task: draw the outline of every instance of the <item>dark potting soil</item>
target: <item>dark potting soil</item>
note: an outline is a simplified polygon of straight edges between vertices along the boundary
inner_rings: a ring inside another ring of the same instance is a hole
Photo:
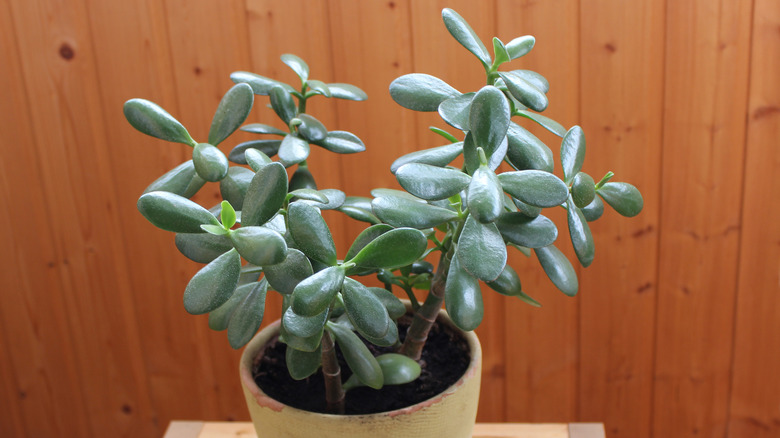
[[[431,398],[447,389],[461,378],[467,369],[470,359],[468,344],[459,334],[448,327],[437,323],[431,330],[420,360],[422,371],[420,377],[413,382],[401,385],[388,385],[379,390],[365,387],[354,388],[346,393],[345,404],[345,415],[368,414],[389,411],[406,407]],[[285,357],[286,345],[275,339],[266,347],[263,357],[255,366],[253,373],[257,384],[267,395],[289,406],[308,411],[327,413],[323,378],[319,371],[307,379],[296,381],[289,376]],[[351,375],[337,346],[337,354],[341,368],[343,382]],[[399,321],[399,336],[403,341],[410,319],[403,316]],[[367,344],[370,350],[376,355],[393,351],[392,347],[378,347]]]

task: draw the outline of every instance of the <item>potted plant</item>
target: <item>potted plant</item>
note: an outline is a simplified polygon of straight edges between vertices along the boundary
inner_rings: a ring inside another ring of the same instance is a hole
[[[269,397],[254,385],[261,354],[276,348],[282,357],[273,360],[284,365],[294,381],[318,380],[324,399],[315,423],[318,436],[344,436],[356,423],[398,423],[402,413],[421,412],[425,418],[405,427],[433,424],[430,436],[469,436],[476,412],[476,402],[457,401],[457,396],[434,397],[418,406],[375,415],[362,415],[350,425],[332,423],[345,411],[345,392],[374,391],[389,385],[413,386],[423,370],[418,362],[444,304],[453,325],[468,333],[481,323],[483,310],[480,282],[499,293],[539,306],[522,288],[517,272],[507,264],[508,246],[535,257],[555,287],[573,297],[579,289],[574,268],[554,243],[559,235],[555,223],[540,213],[547,208],[565,208],[569,235],[579,263],[586,267],[594,260],[594,243],[587,223],[601,217],[605,202],[623,216],[634,216],[642,210],[642,197],[633,185],[613,181],[610,171],[598,182],[581,170],[585,156],[585,137],[579,125],[568,129],[539,113],[546,109],[549,84],[542,75],[528,70],[501,70],[508,62],[529,53],[536,41],[529,35],[505,43],[494,37],[492,56],[462,16],[447,8],[441,13],[447,30],[484,66],[487,84],[466,94],[427,74],[407,74],[390,83],[390,95],[400,106],[417,111],[437,111],[444,122],[463,134],[457,136],[439,128],[431,128],[446,144],[401,156],[389,167],[405,191],[375,188],[370,199],[350,196],[337,189],[318,189],[308,158],[311,144],[339,154],[364,151],[363,141],[350,132],[329,130],[306,110],[310,98],[366,99],[365,93],[355,86],[310,79],[307,63],[292,54],[281,57],[302,81],[294,86],[251,73],[237,72],[230,76],[235,84],[223,97],[215,113],[206,143],[195,142],[181,123],[154,103],[136,98],[125,103],[124,112],[129,122],[142,133],[193,147],[192,159],[174,168],[151,184],[137,202],[140,212],[157,227],[176,233],[176,246],[186,257],[206,265],[192,277],[184,292],[184,309],[193,314],[208,314],[211,329],[226,330],[230,345],[237,349],[251,341],[261,324],[269,289],[283,296],[282,320],[257,336],[242,357],[242,377],[253,417],[262,424],[299,425],[304,413]],[[368,224],[344,255],[338,255],[322,210],[336,210]],[[561,179],[554,174],[554,155],[549,147],[512,119],[534,122],[562,138],[560,148]],[[245,124],[257,95],[266,96],[285,129],[258,123]],[[471,383],[456,384],[476,394],[479,382],[478,342],[469,334],[465,359]],[[188,199],[208,182],[218,183],[223,201],[209,210]],[[270,137],[237,144],[227,156],[217,147],[238,129]],[[457,406],[454,420],[432,420],[426,416],[448,403]],[[270,419],[275,411],[293,412],[293,419]],[[392,292],[401,290],[409,300],[406,307]],[[427,373],[437,365],[423,360]],[[374,277],[385,287],[369,286]]]

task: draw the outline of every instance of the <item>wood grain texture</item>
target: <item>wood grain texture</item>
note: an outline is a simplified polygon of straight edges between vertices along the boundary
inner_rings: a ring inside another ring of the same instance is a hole
[[[745,158],[745,177],[741,218],[742,232],[739,251],[738,294],[728,436],[766,438],[780,436],[780,382],[777,378],[777,365],[780,361],[780,333],[777,328],[780,317],[780,229],[777,218],[780,213],[780,204],[774,195],[780,188],[777,176],[780,172],[780,149],[776,143],[780,132],[780,85],[777,79],[780,75],[780,3],[769,1],[758,1],[754,4],[749,96]]]

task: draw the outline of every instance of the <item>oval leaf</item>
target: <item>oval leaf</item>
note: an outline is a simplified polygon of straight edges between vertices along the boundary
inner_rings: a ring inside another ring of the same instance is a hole
[[[282,323],[287,333],[304,338],[311,337],[321,333],[328,319],[329,309],[326,309],[319,314],[310,317],[306,317],[296,314],[290,306],[284,313],[282,319]]]
[[[503,79],[508,90],[512,96],[525,106],[539,112],[544,111],[547,107],[549,102],[545,93],[521,77],[515,75],[511,72],[499,72],[499,76]]]
[[[482,42],[464,18],[452,9],[446,8],[442,12],[442,16],[445,26],[452,36],[463,46],[480,60],[485,67],[490,66],[491,62],[490,55]]]
[[[232,249],[208,264],[195,274],[186,287],[183,298],[185,310],[192,314],[204,314],[216,309],[226,302],[236,289],[241,269],[240,257],[237,251]]]
[[[239,128],[243,131],[251,133],[260,134],[270,134],[284,136],[288,134],[288,133],[272,126],[264,124],[258,123],[252,123]]]
[[[186,198],[169,192],[156,191],[142,195],[137,202],[137,208],[145,218],[158,228],[179,233],[199,233],[203,232],[200,226],[206,224],[221,226],[217,218],[204,208]]]
[[[204,179],[198,176],[195,170],[194,164],[192,160],[188,160],[161,176],[147,187],[143,193],[148,193],[154,191],[164,191],[176,194],[183,197],[188,198],[192,197],[206,182]]]
[[[592,263],[595,253],[595,246],[591,232],[586,220],[579,208],[578,209],[571,198],[567,202],[567,219],[570,237],[577,257],[583,267],[587,267]]]
[[[519,115],[525,117],[534,121],[549,131],[561,137],[565,135],[567,131],[561,124],[547,117],[540,114],[535,113],[524,110],[518,110],[517,113]]]
[[[206,181],[215,182],[219,181],[227,175],[229,165],[227,157],[219,149],[212,145],[207,143],[199,143],[194,147],[193,154],[193,161],[195,169],[198,175]]]
[[[620,214],[627,217],[632,217],[638,215],[641,211],[643,207],[643,199],[641,194],[637,188],[630,184],[621,182],[608,182],[599,188],[597,192],[603,200]]]
[[[281,57],[282,62],[288,66],[298,75],[302,82],[302,83],[306,83],[309,75],[309,67],[302,59],[295,55],[291,54],[282,54]]]
[[[291,377],[296,380],[302,380],[314,374],[319,368],[321,364],[321,350],[318,348],[317,350],[310,352],[303,351],[293,348],[288,345],[286,351],[286,360],[288,371]]]
[[[481,223],[487,223],[492,222],[500,215],[503,210],[503,201],[504,195],[500,184],[498,178],[493,171],[486,166],[480,166],[474,173],[468,188],[468,195],[467,197],[468,207],[473,216]]]
[[[186,257],[198,263],[208,263],[233,248],[229,238],[225,235],[216,235],[208,233],[177,233],[175,237],[175,244],[178,250]]]
[[[286,167],[288,167],[306,160],[308,158],[310,151],[309,143],[305,140],[290,134],[285,137],[281,143],[278,153],[280,162]]]
[[[417,379],[421,373],[421,367],[416,361],[407,356],[396,353],[386,353],[376,357],[382,371],[384,385],[398,385],[408,383]],[[344,389],[347,390],[364,385],[354,373],[344,384]]]
[[[438,110],[439,114],[445,122],[454,127],[463,131],[469,131],[469,115],[471,103],[476,93],[471,92],[445,100],[439,105]]]
[[[261,95],[268,95],[273,88],[278,86],[288,90],[288,92],[293,92],[294,90],[291,86],[269,78],[249,72],[238,71],[230,74],[230,79],[235,83],[247,83],[253,90],[254,94]]]
[[[497,219],[495,223],[504,239],[508,242],[528,248],[540,248],[550,245],[557,239],[558,233],[555,223],[545,216],[541,215],[532,218],[522,213],[519,212],[515,213],[504,213]]]
[[[458,214],[456,212],[443,208],[399,197],[392,196],[388,196],[374,199],[371,203],[372,209],[375,215],[383,221],[395,227],[408,227],[420,229],[427,229],[458,218]]]
[[[229,202],[237,210],[242,210],[245,196],[249,186],[255,174],[255,173],[248,169],[243,167],[234,166],[229,168],[226,177],[220,181],[220,193],[223,199]]]
[[[574,203],[578,208],[583,208],[592,203],[595,198],[595,182],[591,176],[583,172],[578,172],[572,181],[571,192]]]
[[[471,331],[478,327],[482,320],[484,312],[482,296],[478,280],[472,276],[466,271],[460,267],[458,257],[454,257],[450,265],[445,287],[445,306],[449,315],[456,326],[465,331]]]
[[[251,291],[235,310],[232,315],[228,324],[227,331],[228,340],[231,347],[235,349],[241,348],[250,341],[262,324],[264,313],[267,288],[267,283],[263,281],[255,284]]]
[[[573,126],[562,139],[561,148],[561,158],[564,175],[564,181],[568,184],[581,169],[585,157],[586,149],[585,138],[582,129],[578,126]]]
[[[563,204],[568,198],[568,186],[555,175],[547,172],[534,170],[523,170],[525,171],[507,172],[502,173],[498,177],[504,191],[523,202],[537,207],[548,208]]]
[[[316,208],[304,203],[296,202],[289,205],[288,212],[288,222],[290,231],[299,249],[310,258],[330,266],[334,266],[337,261],[336,249],[329,229],[324,219]]]
[[[251,291],[260,284],[255,282],[238,286],[234,292],[226,302],[216,309],[209,313],[208,320],[209,328],[216,331],[226,330],[233,313]]]
[[[303,122],[298,127],[298,132],[306,139],[312,142],[321,141],[327,137],[328,132],[325,126],[318,120],[312,116],[307,114],[300,114],[296,117]]]
[[[346,254],[345,260],[351,260],[367,245],[372,241],[383,234],[393,229],[390,225],[384,224],[376,224],[365,229],[356,237]]]
[[[279,85],[271,89],[269,95],[272,108],[282,121],[283,120],[287,125],[296,116],[297,110],[296,106],[289,91]]]
[[[391,319],[396,319],[406,314],[406,308],[402,301],[391,292],[386,289],[378,287],[369,287],[369,289],[382,303],[385,307]]]
[[[266,227],[254,226],[245,226],[230,232],[230,238],[234,246],[241,256],[250,263],[257,266],[262,266],[273,265],[281,262],[285,259],[287,251],[287,245],[282,235]]]
[[[583,215],[588,222],[592,222],[600,218],[603,214],[604,210],[604,206],[603,202],[600,197],[595,197],[592,202],[585,207],[581,209]]]
[[[469,216],[466,220],[462,233],[458,241],[456,256],[461,267],[478,279],[485,281],[494,281],[502,272],[507,260],[506,246],[495,224],[483,224]]]
[[[329,83],[327,85],[331,93],[332,97],[349,100],[358,101],[363,101],[367,99],[367,94],[361,89],[351,84],[337,83]]]
[[[510,118],[509,104],[505,96],[498,88],[489,85],[482,88],[474,97],[471,103],[469,114],[470,133],[473,135],[476,146],[484,149],[487,157],[496,151],[504,140],[508,129]]]
[[[423,255],[427,247],[427,239],[421,231],[411,228],[397,228],[381,234],[362,248],[351,260],[359,266],[367,268],[376,268],[393,269],[411,264]]]
[[[246,119],[252,108],[254,100],[254,95],[251,86],[245,83],[241,83],[233,86],[223,97],[218,106],[213,118],[209,133],[208,143],[216,146],[236,130]]]
[[[463,142],[458,142],[452,144],[413,152],[400,157],[394,161],[391,167],[391,172],[395,174],[400,167],[406,164],[413,163],[425,164],[440,167],[446,166],[462,153]]]
[[[507,134],[508,142],[507,158],[512,166],[518,170],[542,170],[548,172],[552,172],[554,168],[553,153],[543,142],[527,130],[514,123],[510,123]]]
[[[538,73],[530,70],[513,70],[511,74],[518,76],[538,89],[545,93],[549,92],[549,83],[545,77]]]
[[[535,38],[530,35],[526,35],[514,39],[507,44],[506,45],[506,49],[509,55],[510,59],[514,60],[530,52],[535,44]]]
[[[365,151],[365,146],[361,140],[355,135],[349,132],[343,131],[329,131],[325,139],[313,143],[330,151],[341,154],[350,154]]]
[[[256,149],[269,157],[271,157],[277,154],[282,140],[254,140],[252,141],[244,142],[237,145],[232,149],[228,156],[229,160],[237,164],[248,164],[245,155],[246,150],[251,149]]]
[[[143,99],[131,99],[124,103],[124,114],[129,123],[137,130],[143,133],[163,140],[186,144],[192,146],[196,144],[182,124],[158,105],[150,101]]]
[[[563,253],[554,246],[552,245],[546,247],[533,249],[543,269],[554,285],[565,294],[569,296],[575,296],[578,290],[578,282],[575,270]]]
[[[345,276],[345,270],[340,266],[332,266],[316,273],[300,282],[295,288],[292,294],[293,299],[292,304],[293,311],[298,315],[311,317],[319,314],[327,309],[335,297],[337,292],[341,289]]]
[[[292,191],[301,189],[306,188],[310,189],[317,190],[317,185],[313,176],[306,166],[299,166],[293,174],[290,180],[289,186],[289,190]]]
[[[385,308],[381,301],[365,286],[353,279],[346,277],[342,287],[342,294],[347,314],[350,320],[359,333],[369,338],[382,338],[389,330],[391,321]]]
[[[313,274],[313,270],[309,259],[300,251],[293,248],[289,248],[285,259],[281,262],[277,264],[264,267],[265,278],[273,289],[282,294],[291,294],[299,283]]]
[[[417,111],[437,111],[440,104],[445,100],[455,97],[460,96],[461,93],[439,78],[430,75],[417,73],[403,75],[396,79],[391,83],[389,88],[390,94],[394,101],[405,108]]]
[[[247,189],[242,210],[242,226],[262,225],[276,215],[283,205],[287,194],[287,174],[282,164],[275,162],[263,167],[255,174]]]
[[[383,375],[380,365],[365,345],[354,332],[338,324],[332,323],[328,323],[327,328],[334,336],[348,366],[361,382],[367,386],[376,389],[380,389],[383,384]]]
[[[395,175],[402,187],[417,197],[428,200],[435,200],[446,199],[454,195],[459,193],[468,186],[471,179],[468,175],[458,170],[433,166],[432,165],[417,163],[409,163],[397,169]]]

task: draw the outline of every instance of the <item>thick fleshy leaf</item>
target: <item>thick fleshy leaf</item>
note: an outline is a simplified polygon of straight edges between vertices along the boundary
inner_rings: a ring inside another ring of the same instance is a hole
[[[305,140],[298,137],[292,134],[288,134],[283,140],[280,145],[279,152],[279,160],[286,168],[299,163],[308,158],[310,151],[309,143]]]
[[[245,83],[240,83],[233,86],[222,98],[214,115],[210,129],[208,139],[208,143],[216,146],[234,132],[246,119],[252,108],[254,100],[254,95],[251,86]]]
[[[360,88],[350,84],[340,83],[328,83],[327,85],[331,93],[332,97],[349,100],[358,101],[363,101],[367,99],[367,94]]]
[[[293,174],[290,180],[289,186],[289,190],[292,191],[301,189],[306,188],[310,189],[317,190],[317,185],[313,176],[306,166],[299,166]]]
[[[596,190],[602,199],[620,214],[627,217],[632,217],[638,215],[641,211],[643,207],[643,199],[641,194],[638,189],[629,183],[619,182],[608,182]]]
[[[500,77],[502,78],[510,94],[522,104],[527,107],[540,112],[545,110],[549,103],[548,99],[544,92],[525,80],[525,79],[510,72],[499,72]]]
[[[575,296],[578,290],[578,281],[575,270],[569,261],[565,256],[557,247],[552,245],[541,248],[533,249],[543,269],[554,285],[565,294],[569,296]]]
[[[446,199],[460,192],[469,185],[471,178],[466,174],[458,170],[440,167],[419,163],[410,163],[400,167],[395,173],[395,175],[401,186],[412,194],[423,199],[430,200]]]
[[[501,40],[496,37],[493,38],[494,60],[494,65],[498,66],[499,65],[509,61],[510,59],[510,55],[507,48]]]
[[[391,83],[389,88],[390,94],[394,101],[405,108],[417,111],[437,111],[440,104],[445,100],[455,97],[460,96],[461,93],[439,78],[430,75],[417,73],[402,75]]]
[[[192,314],[204,314],[216,309],[226,302],[236,289],[241,269],[241,263],[239,253],[233,249],[215,259],[195,274],[186,287],[183,298],[185,310]]]
[[[308,201],[312,201],[319,204],[324,204],[328,202],[327,197],[323,194],[316,190],[311,189],[307,188],[302,188],[290,192],[289,194],[297,201],[301,200]]]
[[[529,131],[512,122],[509,126],[507,133],[508,143],[508,148],[506,157],[512,166],[518,170],[541,170],[549,172],[553,172],[554,166],[553,153],[546,145]]]
[[[227,235],[216,235],[208,233],[177,233],[175,239],[175,244],[178,250],[188,258],[199,263],[208,263],[233,248],[233,246]]]
[[[522,78],[537,88],[545,93],[549,92],[550,85],[546,78],[540,74],[534,71],[528,70],[513,70],[512,72],[513,74]]]
[[[469,114],[469,120],[470,132],[473,136],[477,147],[482,147],[488,156],[498,149],[506,135],[510,119],[509,103],[503,93],[497,88],[493,86],[485,86],[477,92],[471,103]]]
[[[561,159],[564,175],[564,181],[568,184],[581,169],[585,157],[586,149],[585,137],[581,127],[573,126],[562,139],[561,148]]]
[[[374,214],[383,221],[395,227],[408,227],[420,229],[424,229],[431,228],[451,220],[459,218],[457,213],[447,209],[406,199],[399,197],[388,196],[374,199],[371,204]]]
[[[376,224],[364,229],[355,239],[346,254],[345,260],[350,260],[356,256],[362,249],[372,241],[383,234],[393,229],[390,225],[384,224]]]
[[[253,289],[259,286],[259,283],[254,282],[249,284],[239,285],[227,301],[219,307],[209,313],[208,320],[209,328],[216,331],[227,330],[230,319],[233,313],[236,309]]]
[[[309,79],[306,85],[311,91],[306,93],[308,97],[312,93],[313,93],[322,95],[329,98],[332,97],[331,91],[327,84],[321,81],[317,80]]]
[[[291,377],[296,380],[302,380],[307,378],[314,374],[319,368],[321,365],[321,350],[318,348],[317,350],[310,352],[303,351],[293,348],[288,345],[286,351],[286,360],[288,371]]]
[[[203,232],[200,226],[204,224],[221,225],[216,217],[203,207],[186,198],[169,192],[156,191],[142,195],[137,202],[137,208],[145,218],[158,228],[179,233],[199,233]]]
[[[544,171],[532,170],[525,170],[523,171],[507,172],[501,173],[498,177],[504,191],[516,198],[528,204],[539,207],[546,208],[552,207],[563,204],[568,198],[568,188],[566,184],[553,174]]]
[[[396,353],[386,353],[375,357],[382,371],[384,385],[398,385],[408,383],[417,379],[421,373],[421,367],[416,361],[407,356]],[[353,374],[344,384],[344,389],[347,390],[357,387],[363,386],[363,384],[357,376]]]
[[[530,35],[526,35],[514,39],[506,44],[506,48],[509,54],[510,59],[514,60],[530,52],[535,44],[535,38]]]
[[[479,281],[461,267],[458,257],[454,257],[450,265],[445,287],[445,306],[449,315],[457,327],[465,331],[470,331],[476,329],[481,322],[484,314],[483,302],[480,288]]]
[[[123,110],[125,116],[128,121],[134,128],[143,133],[163,140],[186,144],[194,147],[196,143],[181,123],[159,106],[153,102],[143,99],[132,99],[125,102]]]
[[[552,119],[542,115],[525,110],[519,110],[517,113],[521,116],[525,117],[534,121],[549,131],[561,137],[565,135],[567,131],[561,124]]]
[[[406,164],[413,163],[425,164],[440,167],[446,166],[462,153],[463,142],[458,142],[452,144],[413,152],[402,156],[395,160],[391,166],[390,171],[395,174],[400,167]]]
[[[468,207],[473,217],[481,223],[486,223],[493,222],[503,210],[503,201],[504,195],[498,178],[495,173],[486,166],[480,166],[473,174],[470,184],[468,186],[468,193],[467,197]]]
[[[283,236],[277,232],[265,227],[255,226],[245,226],[234,230],[230,234],[230,238],[234,246],[241,256],[250,263],[257,266],[262,266],[273,265],[281,262],[285,259],[287,251],[287,246]]]
[[[422,204],[426,204],[426,201],[411,194],[402,190],[393,189],[387,188],[374,188],[370,192],[372,196],[376,198],[387,197],[400,197],[408,200],[417,202]]]
[[[342,287],[342,294],[347,314],[351,322],[358,332],[370,338],[383,338],[389,329],[391,321],[386,309],[380,300],[365,286],[353,279],[346,277]]]
[[[382,303],[385,307],[391,319],[395,320],[406,313],[406,308],[402,301],[399,299],[391,292],[386,289],[378,287],[369,287],[369,289]]]
[[[466,136],[463,143],[463,149],[464,159],[467,171],[472,175],[479,167],[481,162],[477,151],[478,145],[473,135],[470,131]],[[496,149],[483,149],[488,160],[488,167],[495,172],[504,159],[508,150],[508,140],[506,135]]]
[[[291,86],[269,78],[249,72],[238,71],[230,74],[230,79],[235,83],[246,83],[252,87],[254,94],[261,95],[268,95],[273,88],[279,86],[284,88],[289,92],[293,92],[294,90]]]
[[[228,156],[229,160],[237,164],[248,164],[245,157],[246,150],[252,148],[260,151],[267,156],[271,157],[277,154],[282,140],[254,140],[252,141],[244,142],[237,145],[231,150]]]
[[[291,68],[299,77],[304,84],[307,80],[309,75],[309,66],[302,59],[295,55],[291,54],[282,54],[281,57],[282,62]]]
[[[533,218],[529,217],[522,213],[504,213],[495,222],[503,238],[508,242],[528,248],[540,248],[550,245],[557,239],[558,233],[555,223],[543,215],[539,215]]]
[[[287,174],[282,164],[275,162],[262,167],[254,176],[245,194],[242,212],[242,226],[262,225],[276,215],[284,203],[287,193]]]
[[[446,8],[442,12],[442,17],[446,27],[450,33],[459,43],[476,56],[481,61],[483,65],[488,66],[491,64],[491,60],[490,55],[482,42],[464,18],[452,9]]]
[[[169,171],[150,184],[144,191],[145,194],[154,191],[164,191],[176,194],[186,198],[190,198],[204,185],[206,181],[197,175],[193,161],[189,160]]]
[[[469,116],[471,103],[476,93],[470,92],[465,94],[442,101],[438,108],[438,112],[439,114],[445,122],[454,127],[463,131],[469,131]]]
[[[466,220],[462,233],[459,239],[456,255],[462,268],[469,272],[473,276],[484,281],[494,281],[502,272],[507,260],[506,246],[496,225],[491,223],[483,224],[469,216]]]
[[[349,196],[345,198],[344,203],[336,209],[349,217],[356,220],[373,224],[377,224],[382,221],[374,215],[371,204],[370,198]]]
[[[288,222],[291,234],[299,249],[310,258],[330,266],[334,266],[337,261],[336,249],[329,228],[319,212],[316,208],[304,203],[296,202],[289,205],[288,210]]]
[[[533,206],[525,203],[515,198],[510,197],[513,203],[518,210],[518,211],[527,216],[531,218],[534,218],[540,215],[542,210],[540,207]]]
[[[316,145],[335,153],[344,154],[350,154],[365,151],[365,146],[360,138],[350,132],[344,131],[329,131],[325,139],[313,143]]]
[[[258,123],[251,123],[240,128],[240,130],[251,133],[260,134],[270,134],[284,136],[289,133],[269,125]]]
[[[256,172],[266,165],[271,163],[273,161],[267,155],[257,149],[253,148],[250,148],[245,151],[244,155],[248,165],[250,166],[252,170]]]
[[[341,289],[345,276],[345,271],[343,267],[339,266],[332,266],[316,273],[300,282],[295,288],[292,294],[293,299],[292,306],[294,312],[302,316],[314,316],[324,311],[329,307],[337,292]]]
[[[310,200],[302,200],[296,201],[307,203],[321,210],[333,210],[342,206],[345,202],[346,196],[342,191],[335,189],[325,189],[317,191],[317,193],[325,198],[325,202],[322,202]]]
[[[307,317],[299,315],[294,312],[291,306],[284,313],[282,319],[282,324],[287,332],[296,336],[304,338],[314,336],[322,331],[328,318],[329,310],[327,307],[322,313]]]
[[[261,325],[263,320],[267,290],[267,283],[263,281],[256,284],[250,292],[233,313],[228,324],[227,331],[227,335],[230,346],[235,349],[241,348],[250,341]]]
[[[429,130],[434,133],[453,143],[457,143],[458,139],[452,134],[443,129],[433,126],[429,126]]]
[[[583,215],[588,222],[592,222],[600,218],[603,214],[604,210],[604,206],[603,202],[600,197],[595,197],[592,202],[585,207],[581,209]]]
[[[288,90],[280,86],[278,86],[271,89],[269,95],[272,108],[274,110],[281,120],[288,124],[296,116],[297,108],[294,101]]]
[[[595,182],[591,176],[583,172],[578,172],[572,181],[571,190],[572,197],[575,204],[578,208],[583,208],[590,204],[595,198]]]
[[[380,389],[383,384],[383,376],[381,368],[375,357],[371,353],[366,346],[354,332],[338,324],[328,322],[326,327],[335,338],[347,364],[350,369],[357,377],[365,385],[375,389]]]
[[[281,262],[277,264],[264,267],[265,277],[268,282],[273,289],[282,294],[291,294],[299,283],[313,274],[313,270],[310,262],[306,256],[300,251],[293,248],[289,248],[285,259]]]
[[[303,122],[298,127],[298,132],[307,140],[312,142],[321,141],[325,139],[328,133],[326,127],[318,120],[312,116],[307,114],[300,114],[296,117]]]
[[[240,286],[247,284],[253,283],[259,281],[259,278],[262,273],[262,268],[249,264],[247,264],[242,266],[238,284]]]
[[[234,166],[229,168],[228,172],[225,178],[220,181],[220,193],[223,199],[229,202],[237,210],[241,210],[243,206],[245,195],[255,173],[248,169],[243,167]]]
[[[592,263],[595,253],[595,247],[592,235],[590,229],[584,216],[578,207],[574,203],[571,197],[567,202],[567,219],[569,232],[575,253],[583,267],[587,267]]]
[[[351,260],[359,266],[366,268],[377,268],[392,269],[408,265],[420,258],[427,248],[427,238],[421,231],[411,228],[397,228],[381,234],[364,246]]]
[[[486,282],[487,285],[494,290],[504,295],[516,297],[529,304],[536,307],[541,307],[540,303],[522,291],[522,289],[519,277],[514,269],[507,265],[504,270],[496,280],[492,282]]]
[[[195,169],[198,175],[206,181],[215,182],[219,181],[226,176],[229,165],[227,157],[219,149],[212,145],[207,143],[199,143],[194,147],[192,156]]]

